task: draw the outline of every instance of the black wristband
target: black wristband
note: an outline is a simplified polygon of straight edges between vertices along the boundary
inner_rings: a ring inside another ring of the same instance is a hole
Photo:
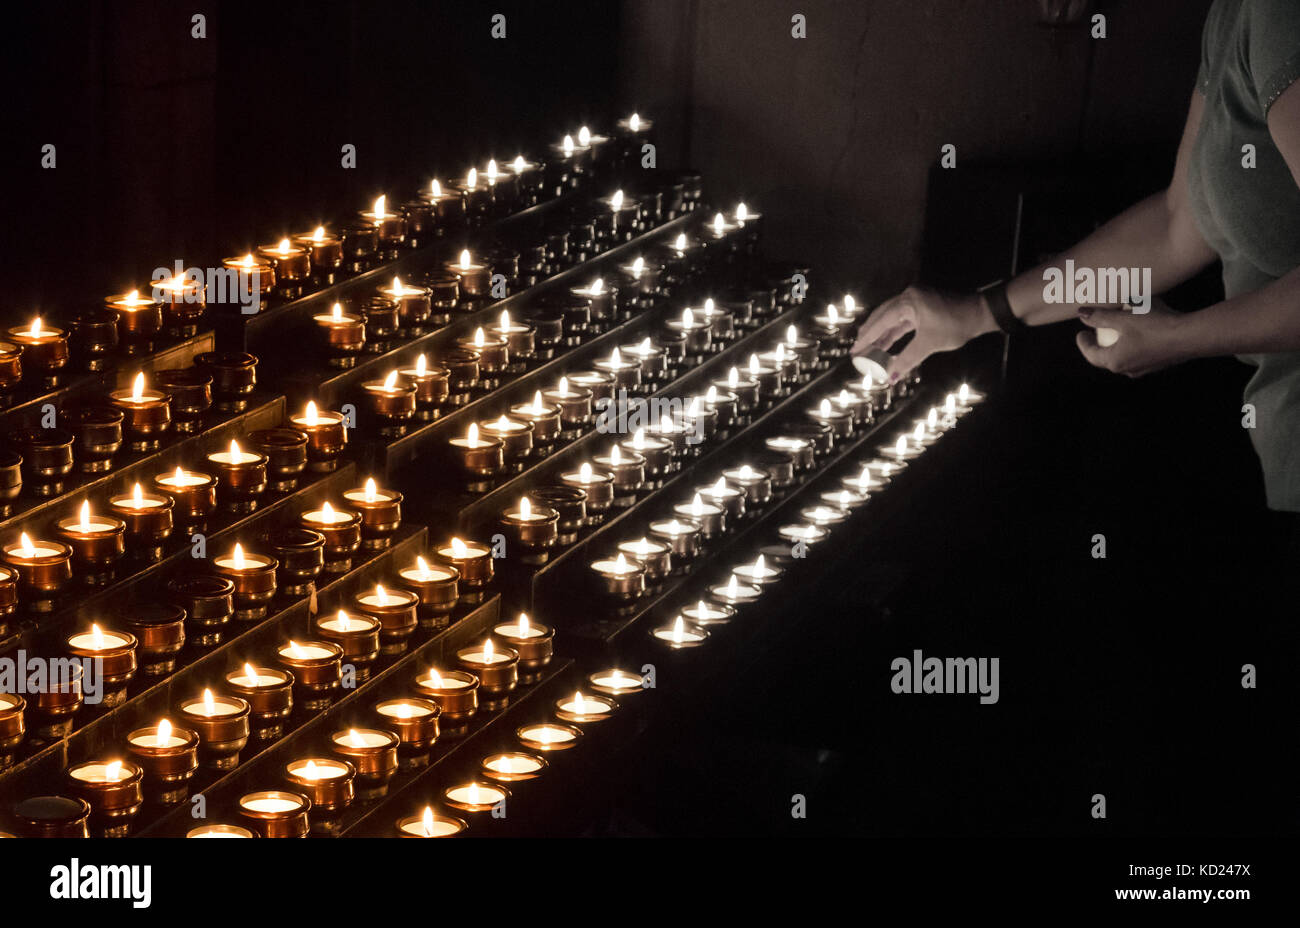
[[[982,294],[986,300],[995,323],[1004,333],[1013,334],[1024,331],[1029,328],[1021,319],[1014,315],[1006,294],[1006,282],[1001,282],[986,290]]]

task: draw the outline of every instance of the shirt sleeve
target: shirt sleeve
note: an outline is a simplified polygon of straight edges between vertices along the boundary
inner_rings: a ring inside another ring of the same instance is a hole
[[[1252,7],[1247,37],[1247,52],[1250,72],[1262,114],[1266,115],[1271,106],[1300,76],[1300,3],[1295,0],[1246,0]]]

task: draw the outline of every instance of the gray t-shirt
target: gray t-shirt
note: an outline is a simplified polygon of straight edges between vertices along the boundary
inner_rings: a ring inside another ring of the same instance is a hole
[[[1215,0],[1204,26],[1198,88],[1205,98],[1204,115],[1189,164],[1190,203],[1200,232],[1222,259],[1225,290],[1228,297],[1258,289],[1300,266],[1300,190],[1269,133],[1266,120],[1269,107],[1300,75],[1300,0]],[[1300,511],[1300,352],[1253,355],[1242,359],[1258,368],[1245,389],[1245,401],[1255,406],[1257,427],[1249,433],[1262,464],[1268,504],[1271,509]],[[1258,166],[1245,167],[1246,144],[1253,146]]]

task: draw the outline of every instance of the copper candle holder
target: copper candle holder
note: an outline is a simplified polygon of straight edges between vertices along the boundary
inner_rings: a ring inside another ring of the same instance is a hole
[[[746,516],[745,501],[745,493],[738,488],[732,487],[727,483],[725,477],[721,477],[712,484],[696,487],[693,495],[700,497],[703,501],[724,509],[725,525],[735,526]]]
[[[257,667],[246,663],[242,668],[227,673],[225,677],[226,684],[231,692],[248,702],[250,709],[251,737],[262,742],[275,740],[282,735],[284,723],[292,714],[295,677],[290,671],[272,668]]]
[[[624,606],[630,604],[643,595],[646,590],[646,568],[640,564],[630,560],[624,554],[620,553],[612,559],[603,559],[592,562],[589,567],[599,580],[602,589],[607,598],[618,606]]]
[[[103,473],[111,469],[113,457],[122,446],[124,415],[121,410],[112,407],[88,406],[62,410],[62,419],[75,438],[74,455],[79,469],[85,473]]]
[[[8,617],[17,612],[18,604],[18,575],[16,571],[8,567],[0,566],[0,637],[8,633]]]
[[[315,402],[308,402],[304,414],[290,418],[291,426],[306,433],[308,437],[307,451],[309,470],[320,473],[332,472],[337,466],[338,459],[347,443],[347,431],[343,414],[331,411],[318,411]]]
[[[454,536],[447,545],[437,548],[434,553],[439,560],[452,565],[460,572],[460,585],[471,592],[478,593],[492,581],[494,569],[491,547],[476,541],[464,541]]]
[[[596,468],[612,474],[614,495],[613,504],[615,508],[624,508],[633,504],[636,500],[637,493],[645,486],[645,458],[639,454],[621,449],[618,444],[613,444],[607,454],[593,456],[592,461]]]
[[[559,404],[546,402],[541,391],[537,391],[532,401],[511,406],[508,412],[511,418],[531,423],[534,443],[544,449],[551,447],[561,436],[562,429],[561,408]]]
[[[161,558],[164,544],[174,528],[173,511],[176,505],[170,496],[160,493],[147,493],[138,483],[133,485],[131,492],[110,497],[109,508],[113,516],[124,523],[127,548],[130,553],[143,561],[152,562]]]
[[[133,290],[128,293],[106,298],[105,307],[116,312],[118,317],[119,341],[126,345],[139,345],[147,351],[163,326],[162,304],[151,296],[142,296],[138,290]]]
[[[275,268],[272,262],[261,257],[256,257],[250,252],[242,256],[222,258],[223,268],[236,272],[239,278],[235,285],[240,293],[247,291],[257,295],[260,301],[266,301],[276,290],[277,278]]]
[[[506,787],[493,781],[472,781],[468,783],[451,786],[443,790],[442,800],[450,808],[476,816],[481,820],[488,816],[493,816],[496,808],[507,801],[510,793]]]
[[[242,826],[222,823],[213,823],[199,826],[191,829],[186,833],[185,838],[190,839],[204,839],[208,838],[229,839],[252,839],[258,836],[254,832]]]
[[[442,710],[438,704],[430,699],[402,697],[380,701],[372,707],[377,726],[392,731],[399,738],[399,768],[405,770],[417,769],[428,765],[429,751],[439,736],[439,719]]]
[[[277,560],[271,556],[251,552],[245,553],[241,545],[236,543],[231,554],[212,558],[213,572],[231,581],[233,586],[234,620],[244,622],[259,621],[267,616],[267,604],[274,598],[277,587]]]
[[[188,533],[193,530],[202,528],[217,506],[217,478],[208,474],[184,469],[178,466],[174,472],[156,474],[153,478],[153,485],[158,492],[171,498],[174,503],[174,516],[182,531]]]
[[[311,800],[306,796],[295,792],[278,790],[264,790],[245,794],[239,800],[239,812],[252,829],[265,838],[306,838],[310,831],[308,814],[311,807]]]
[[[407,231],[407,222],[403,213],[388,210],[386,196],[380,196],[375,200],[371,212],[360,212],[359,219],[363,222],[368,222],[374,226],[376,233],[378,254],[385,261],[394,260],[399,254],[405,240]]]
[[[106,708],[118,706],[125,701],[127,686],[134,677],[138,667],[136,654],[138,640],[132,633],[117,631],[104,631],[96,624],[92,624],[90,631],[72,634],[66,641],[66,650],[71,657],[97,660],[102,687],[102,699],[100,705]]]
[[[456,652],[457,659],[461,666],[478,677],[485,704],[490,710],[503,706],[518,682],[519,654],[512,648],[495,645],[489,637],[479,645],[461,649]]]
[[[315,631],[319,638],[337,644],[342,651],[342,663],[353,666],[356,681],[363,682],[369,679],[372,666],[380,654],[380,639],[381,623],[379,619],[369,615],[347,612],[341,609],[335,615],[320,615],[315,618]]]
[[[132,822],[143,803],[143,768],[130,761],[91,761],[70,766],[67,772],[67,783],[71,792],[90,806],[90,824],[98,836],[109,838],[125,837],[129,834]]]
[[[675,561],[681,565],[694,559],[700,552],[702,545],[702,530],[700,524],[690,519],[675,518],[670,520],[662,520],[651,523],[648,529],[649,536],[668,545]]]
[[[248,433],[248,442],[267,458],[266,468],[269,488],[276,493],[288,493],[297,488],[300,475],[307,468],[308,454],[308,434],[297,428],[277,427]]]
[[[70,732],[75,715],[82,708],[84,700],[82,686],[85,671],[80,663],[74,663],[66,667],[66,672],[56,680],[51,680],[44,689],[35,694],[30,706],[31,736],[34,742],[46,744],[60,741]]]
[[[16,750],[22,742],[26,730],[24,714],[27,702],[18,694],[0,693],[0,772],[13,765]]]
[[[587,523],[587,493],[578,487],[564,486],[542,486],[532,490],[531,496],[545,506],[556,511],[558,515],[557,528],[557,543],[563,545],[571,544],[577,540],[578,531]]]
[[[319,226],[310,233],[293,236],[294,243],[309,249],[309,259],[313,278],[321,285],[330,285],[335,282],[344,260],[342,242],[339,237],[329,233],[323,226]]]
[[[332,751],[349,761],[357,771],[356,780],[358,791],[365,799],[386,795],[389,781],[399,768],[398,748],[399,737],[391,731],[369,728],[352,728],[333,732],[330,738],[330,747]]]
[[[21,383],[22,375],[22,368],[21,364],[22,350],[20,346],[9,342],[0,341],[0,406],[8,406],[13,402],[12,395]]]
[[[656,585],[672,574],[673,566],[671,548],[666,542],[645,537],[636,540],[619,543],[616,550],[646,568],[646,579],[648,584]]]
[[[615,397],[615,390],[614,377],[607,372],[595,370],[580,370],[571,372],[562,379],[562,383],[566,380],[571,387],[590,391],[593,398],[593,404],[598,404],[602,400],[608,400],[612,401]]]
[[[119,348],[118,313],[105,307],[88,307],[79,311],[72,320],[70,339],[71,352],[78,360],[80,366],[90,372],[101,372],[110,366],[110,357]]]
[[[201,696],[181,703],[178,710],[185,724],[198,733],[200,738],[199,757],[204,765],[215,770],[228,770],[238,766],[239,754],[247,744],[250,733],[250,703],[237,696],[214,695],[210,690],[205,690]]]
[[[455,407],[462,406],[469,402],[474,392],[480,386],[480,356],[478,352],[469,348],[446,349],[440,354],[439,362],[449,370],[449,388],[448,405]]]
[[[477,424],[471,422],[466,437],[449,439],[448,445],[457,456],[461,471],[468,478],[471,488],[487,489],[483,478],[495,477],[504,470],[504,441],[495,437],[480,437],[480,430]]]
[[[420,600],[416,594],[404,589],[387,590],[381,585],[376,585],[373,591],[358,593],[355,598],[356,607],[376,617],[381,623],[381,652],[386,655],[399,655],[406,651],[409,640],[418,626],[417,608]]]
[[[645,677],[640,674],[622,670],[617,668],[594,672],[587,677],[587,684],[596,692],[615,697],[627,696],[644,691],[647,682]]]
[[[342,496],[349,506],[360,514],[362,545],[369,550],[378,550],[388,547],[392,536],[400,526],[402,494],[395,490],[377,488],[374,479],[368,479],[363,487],[345,491]]]
[[[557,543],[559,535],[559,514],[556,510],[534,504],[526,496],[521,498],[516,508],[504,512],[501,517],[501,523],[508,539],[522,549],[519,559],[523,564],[534,565],[544,564],[548,559],[548,551]]]
[[[461,670],[439,671],[432,668],[415,678],[414,685],[416,692],[437,704],[441,708],[440,723],[443,733],[455,737],[465,734],[470,719],[477,713],[479,680],[474,674]]]
[[[23,428],[10,433],[9,440],[21,453],[21,464],[24,481],[34,495],[40,498],[56,496],[64,492],[66,476],[72,472],[74,464],[73,447],[76,438],[69,432],[58,427],[49,429],[35,428]]]
[[[355,365],[357,356],[366,345],[366,318],[360,315],[344,312],[340,303],[333,303],[330,313],[319,313],[312,317],[320,335],[323,349],[328,357],[329,364],[334,367],[349,368]]]
[[[91,515],[89,501],[84,501],[81,507],[79,515],[66,517],[56,522],[56,533],[71,549],[75,572],[87,585],[101,585],[111,580],[113,567],[125,552],[125,522],[112,517]]]
[[[156,725],[134,730],[127,737],[127,748],[134,762],[143,769],[145,794],[149,801],[161,806],[172,806],[184,801],[188,794],[188,784],[199,765],[198,757],[199,737],[195,731],[175,727],[165,718]]]
[[[364,272],[383,259],[379,251],[378,238],[378,229],[370,218],[363,215],[347,222],[341,231],[341,242],[343,253],[343,269],[354,274]]]
[[[398,317],[398,326],[413,335],[422,334],[426,329],[432,315],[431,298],[431,290],[427,287],[411,285],[402,281],[400,277],[394,277],[390,286],[378,288],[379,297],[396,302]]]
[[[432,311],[431,322],[435,325],[446,325],[450,320],[451,312],[457,309],[461,300],[461,278],[459,274],[440,269],[419,275],[419,284],[430,289]]]
[[[651,488],[656,488],[662,482],[663,478],[675,469],[673,453],[674,444],[671,440],[655,435],[648,435],[641,429],[637,429],[633,436],[618,443],[628,459],[643,458],[644,477]]]
[[[255,356],[246,352],[226,352],[219,351],[202,353],[194,358],[194,365],[213,377],[212,387],[216,408],[228,412],[238,412],[246,408],[250,397],[256,387],[256,371],[258,360]]]
[[[293,676],[295,695],[295,702],[308,712],[318,712],[328,707],[341,686],[341,674],[342,648],[333,642],[321,641],[298,642],[291,640],[277,650],[277,659]]]
[[[468,827],[467,823],[462,819],[435,812],[432,807],[426,806],[421,813],[404,817],[398,820],[395,825],[397,836],[401,838],[431,838],[454,837],[462,835]]]
[[[710,385],[719,391],[733,394],[736,398],[737,408],[738,413],[745,415],[755,410],[760,404],[759,382],[747,375],[742,375],[738,368],[732,367],[729,372],[727,378],[713,381]]]
[[[510,358],[507,341],[504,337],[487,335],[482,328],[478,328],[473,335],[457,339],[456,343],[461,349],[475,352],[478,356],[478,369],[479,373],[477,389],[482,392],[490,391],[500,385],[500,375],[507,370]]]
[[[416,416],[416,386],[398,379],[398,371],[389,372],[384,380],[369,381],[362,384],[368,410],[378,424],[376,429],[380,435],[391,436],[402,434],[407,423]]]
[[[609,696],[584,694],[579,690],[572,695],[559,698],[554,704],[555,716],[561,720],[573,723],[588,725],[603,722],[611,718],[618,705],[616,701]]]
[[[415,389],[417,418],[427,421],[435,419],[450,397],[449,369],[440,365],[429,365],[424,354],[419,354],[413,367],[398,369],[398,375],[403,381]]]
[[[164,323],[168,333],[176,337],[187,338],[197,333],[198,325],[206,309],[205,284],[182,273],[173,277],[155,281],[153,285],[153,295],[162,305]]]
[[[560,474],[560,482],[565,486],[583,491],[586,495],[585,506],[591,524],[598,524],[613,505],[614,497],[614,474],[606,470],[596,470],[590,463],[584,462],[576,472]]]
[[[12,511],[13,504],[21,494],[23,482],[22,477],[22,457],[16,452],[5,449],[0,449],[0,518],[7,517]]]
[[[137,651],[141,673],[148,677],[156,677],[171,673],[175,666],[175,661],[185,642],[185,610],[173,604],[147,602],[133,605],[128,610],[124,610],[124,623],[140,642]]]
[[[510,751],[495,753],[484,757],[480,763],[480,771],[481,775],[496,783],[519,783],[532,780],[540,776],[548,766],[547,761],[536,754]]]
[[[234,583],[224,577],[205,575],[199,575],[174,579],[168,582],[168,594],[173,603],[186,612],[187,640],[195,647],[210,648],[220,644],[234,611],[233,601]]]
[[[32,838],[89,838],[88,820],[91,812],[91,806],[84,799],[59,796],[33,796],[14,804],[13,815],[22,836]]]
[[[525,613],[520,613],[517,622],[499,624],[493,628],[493,634],[518,654],[519,680],[527,684],[538,680],[541,670],[551,661],[553,650],[554,630],[543,624],[532,622]]]
[[[568,750],[576,746],[584,732],[575,726],[551,722],[544,722],[522,726],[516,730],[516,734],[524,748],[545,753],[552,753]]]
[[[21,364],[24,377],[30,382],[47,389],[57,386],[62,372],[69,362],[68,337],[64,330],[44,325],[38,316],[30,326],[21,326],[8,329],[5,340],[22,348]]]
[[[155,374],[155,381],[159,389],[170,396],[174,429],[179,433],[193,433],[201,430],[203,418],[213,405],[212,386],[212,375],[198,368],[162,369]]]
[[[36,612],[52,611],[54,598],[60,593],[72,578],[71,561],[72,549],[67,545],[57,541],[39,540],[33,541],[23,532],[19,541],[6,544],[3,549],[3,563],[17,574],[20,599],[28,610]]]
[[[232,439],[228,449],[209,453],[207,457],[208,469],[217,476],[218,501],[226,511],[243,514],[254,511],[267,486],[267,457],[261,453],[242,450],[237,441]]]
[[[146,389],[144,375],[141,371],[135,377],[130,388],[115,390],[109,394],[110,403],[124,414],[123,433],[130,449],[139,452],[156,450],[161,445],[161,437],[171,427],[170,395],[158,390]]]
[[[268,538],[268,543],[279,563],[278,576],[281,592],[287,596],[307,596],[313,592],[316,580],[324,568],[324,556],[325,538],[321,533],[298,527],[289,527],[272,532]]]
[[[459,570],[450,564],[428,564],[423,557],[417,557],[415,565],[399,570],[399,583],[418,597],[419,603],[417,611],[420,627],[437,628],[446,626],[459,599]]]
[[[446,272],[457,275],[460,279],[459,285],[462,296],[473,299],[486,296],[490,286],[491,268],[484,264],[476,263],[468,250],[462,250],[458,259],[443,266]]]
[[[298,792],[308,797],[311,802],[311,817],[313,829],[327,834],[335,831],[331,820],[353,803],[355,796],[356,769],[349,761],[325,757],[310,757],[288,762],[285,766],[285,780]]]
[[[299,520],[301,527],[324,535],[324,571],[329,574],[343,573],[351,569],[353,555],[360,549],[362,516],[356,512],[335,508],[328,502],[324,502],[319,509],[310,510],[301,514]]]
[[[736,487],[745,494],[746,511],[751,512],[766,506],[772,500],[772,478],[764,471],[748,464],[744,464],[739,467],[723,471],[723,477],[729,485]]]
[[[287,296],[298,295],[303,292],[305,282],[310,278],[311,270],[310,252],[307,248],[294,243],[288,238],[283,238],[277,244],[259,246],[257,250],[259,257],[268,261],[273,265],[277,290]]]

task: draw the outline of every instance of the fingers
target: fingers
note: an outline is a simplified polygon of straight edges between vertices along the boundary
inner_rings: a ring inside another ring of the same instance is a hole
[[[860,328],[851,353],[859,355],[872,348],[886,349],[914,328],[913,314],[909,310],[896,296],[876,308]]]
[[[1076,343],[1080,351],[1088,362],[1094,366],[1102,369],[1111,370],[1107,349],[1103,348],[1098,345],[1095,332],[1091,330],[1084,330],[1076,334]]]
[[[931,352],[927,342],[919,332],[905,348],[892,358],[889,368],[889,382],[893,383],[910,372],[924,360]]]
[[[1116,310],[1099,308],[1086,307],[1078,310],[1078,318],[1084,324],[1094,329],[1101,327],[1116,329],[1122,332],[1132,320],[1131,314]]]

